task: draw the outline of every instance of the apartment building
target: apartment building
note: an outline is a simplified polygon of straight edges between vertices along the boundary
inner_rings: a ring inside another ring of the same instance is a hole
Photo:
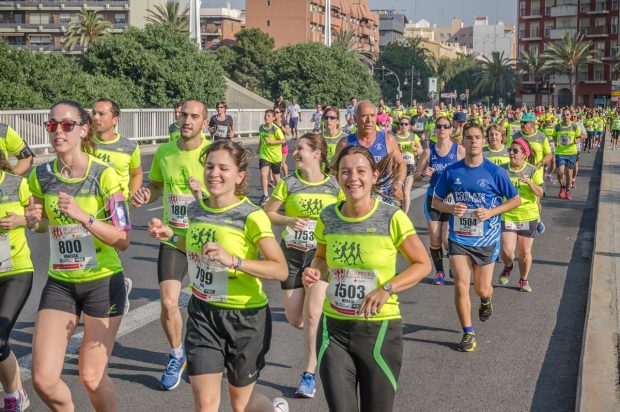
[[[200,11],[201,40],[202,48],[214,50],[223,45],[230,46],[235,43],[235,34],[241,30],[245,24],[245,16],[243,11],[227,7],[229,8],[202,8]]]
[[[602,64],[591,64],[578,66],[576,78],[577,83],[576,98],[577,104],[592,105],[609,105],[611,101],[611,65],[618,46],[619,34],[618,26],[620,14],[618,0],[518,0],[518,28],[517,45],[519,57],[522,51],[538,49],[542,54],[550,44],[561,40],[563,34],[569,32],[578,32],[583,34],[586,39],[592,42],[596,57],[602,60]],[[539,104],[555,104],[561,106],[571,104],[571,93],[568,76],[564,74],[548,74],[538,86],[531,75],[523,78],[521,89],[516,92],[517,99],[531,106],[535,103],[534,93],[538,90],[539,97],[536,101]]]
[[[274,38],[276,48],[288,45],[309,42],[325,42],[325,35],[326,0],[246,0],[246,28],[256,27],[267,33]],[[359,40],[360,50],[369,52],[377,55],[379,51],[379,16],[370,10],[367,0],[330,0],[331,24],[331,36],[343,30],[353,31]]]
[[[103,18],[112,23],[111,33],[120,33],[131,25],[139,27],[144,27],[147,10],[158,4],[163,4],[166,0],[70,0],[66,1],[54,0],[18,0],[8,1],[0,0],[0,36],[5,37],[11,46],[31,49],[46,52],[61,52],[69,54],[78,54],[82,52],[79,47],[72,51],[64,50],[62,45],[64,41],[63,36],[70,24],[78,18],[78,14],[82,9],[98,10]]]

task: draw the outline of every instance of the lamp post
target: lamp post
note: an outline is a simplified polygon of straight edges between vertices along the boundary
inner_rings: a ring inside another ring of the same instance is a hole
[[[383,78],[385,75],[385,71],[389,72],[388,73],[388,75],[393,75],[396,79],[398,84],[396,98],[398,101],[402,96],[401,89],[401,85],[400,80],[396,73],[393,71],[387,68],[384,67],[386,66],[381,66],[382,69],[384,73],[383,74]]]
[[[409,70],[405,72],[405,76],[407,76],[411,73],[411,81],[410,86],[411,84],[410,91],[410,98],[409,103],[410,105],[413,100],[413,90],[414,82],[415,66],[411,65],[411,70]],[[418,74],[416,85],[420,86],[421,82]],[[408,86],[408,81],[406,77],[403,84],[404,86]]]

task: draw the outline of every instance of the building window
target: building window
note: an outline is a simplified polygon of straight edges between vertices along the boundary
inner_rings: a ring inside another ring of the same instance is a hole
[[[600,64],[595,64],[594,67],[594,76],[593,80],[598,81],[603,81],[605,80],[604,73],[604,65]]]
[[[609,56],[614,56],[618,51],[618,41],[617,39],[614,39],[610,40],[610,47]]]
[[[126,19],[126,15],[123,13],[118,13],[116,14],[115,15],[115,23],[118,24],[124,24],[127,22]]]
[[[30,16],[30,24],[49,24],[50,22],[50,17],[49,13],[31,13]]]
[[[586,64],[581,64],[583,65],[579,65],[578,70],[577,77],[577,81],[587,81],[588,79],[588,65]]]
[[[270,27],[270,20],[267,20],[267,26]]]
[[[29,37],[30,43],[30,44],[43,46],[44,45],[50,45],[51,43],[51,37],[48,35],[32,35]]]
[[[618,16],[612,16],[611,19],[611,27],[610,25],[611,30],[611,34],[617,34],[618,32]]]
[[[59,18],[59,22],[62,23],[70,23],[71,21],[71,13],[60,13]]]

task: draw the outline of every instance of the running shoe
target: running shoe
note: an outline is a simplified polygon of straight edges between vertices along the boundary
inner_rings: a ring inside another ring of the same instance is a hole
[[[513,268],[513,266],[509,267],[505,267],[505,265],[499,277],[499,281],[500,285],[504,285],[508,284],[509,280],[509,276]]]
[[[8,412],[20,412],[24,411],[29,407],[30,403],[29,399],[24,388],[18,390],[18,397],[4,397],[4,407],[1,411]]]
[[[433,284],[443,286],[445,283],[445,273],[441,271],[438,271],[435,275],[433,282]]]
[[[491,300],[489,300],[489,301],[485,303],[481,302],[481,303],[478,310],[479,315],[479,319],[483,322],[487,321],[491,316],[493,311],[493,306]]]
[[[465,332],[463,335],[461,342],[457,345],[457,350],[463,352],[473,352],[477,345],[476,342],[476,338],[474,333],[472,332]]]
[[[168,363],[162,376],[161,381],[161,387],[166,390],[172,390],[176,388],[179,384],[181,380],[183,372],[187,365],[186,362],[186,358],[185,354],[180,358],[175,357],[173,354],[169,354]]]
[[[565,199],[566,197],[566,193],[564,188],[561,188],[559,192],[559,195],[558,195],[560,199]]]
[[[541,221],[540,220],[537,224],[537,232],[540,234],[544,233],[546,228],[545,227],[544,223]]]
[[[570,191],[566,191],[566,196],[564,197],[568,200],[572,200],[572,197]]]
[[[315,377],[312,373],[304,372],[301,376],[301,381],[295,393],[296,397],[307,398],[313,398],[316,391],[315,387],[316,387]]]
[[[129,295],[132,289],[132,280],[129,278],[125,277],[124,280],[126,292],[125,307],[124,305],[123,317],[127,315],[129,312],[130,308],[130,304]]]
[[[520,279],[519,281],[520,291],[525,292],[531,292],[532,290],[531,286],[529,285],[529,281],[526,279]]]
[[[260,200],[259,205],[262,206],[266,205],[268,198],[268,196],[264,195],[263,195]]]
[[[571,188],[576,188],[576,179],[572,179],[571,186]]]
[[[289,412],[289,407],[288,403],[285,399],[281,398],[274,398],[273,401],[273,406],[275,411],[278,412]]]

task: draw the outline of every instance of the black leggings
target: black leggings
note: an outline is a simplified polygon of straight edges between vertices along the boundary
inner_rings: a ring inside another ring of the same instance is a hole
[[[402,320],[367,321],[349,320],[341,320],[322,316],[317,342],[318,364],[322,385],[330,412],[392,412],[402,361],[403,344],[402,339]],[[357,390],[359,385],[360,398],[358,403]]]
[[[11,275],[0,278],[0,362],[6,360],[9,356],[11,352],[9,344],[9,338],[16,321],[28,298],[31,291],[33,279],[33,272],[28,272],[15,275]]]
[[[592,146],[593,136],[593,132],[587,132],[587,136],[584,143],[582,150],[591,150]]]

